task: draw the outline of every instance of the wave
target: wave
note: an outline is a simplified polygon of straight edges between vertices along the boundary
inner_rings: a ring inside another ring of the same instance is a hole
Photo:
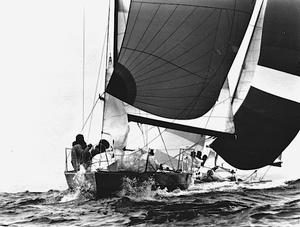
[[[300,179],[296,179],[296,180],[287,181],[286,183],[289,185],[293,185],[300,186]]]
[[[0,226],[23,225],[35,226],[48,225],[88,225],[92,226],[107,225],[172,225],[185,226],[189,225],[218,226],[257,226],[287,226],[299,224],[300,204],[300,179],[292,181],[284,182],[254,182],[250,183],[242,182],[238,183],[232,182],[216,182],[193,185],[187,190],[176,190],[170,193],[165,189],[157,189],[152,191],[153,182],[145,182],[141,185],[136,185],[134,181],[127,181],[124,187],[124,191],[116,197],[105,198],[97,200],[93,197],[89,197],[83,190],[76,195],[70,190],[62,191],[50,190],[46,192],[38,192],[0,193]]]

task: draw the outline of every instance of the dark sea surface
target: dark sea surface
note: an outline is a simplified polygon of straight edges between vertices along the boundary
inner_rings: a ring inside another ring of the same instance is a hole
[[[0,193],[0,226],[137,226],[237,226],[300,226],[300,180],[283,183],[266,182],[262,183],[238,183],[233,182],[211,183],[204,183],[192,186],[186,191],[180,191],[168,192],[164,190],[150,191],[148,187],[141,189],[127,187],[117,197],[95,200],[92,193],[85,191],[59,191],[51,190],[47,192]]]

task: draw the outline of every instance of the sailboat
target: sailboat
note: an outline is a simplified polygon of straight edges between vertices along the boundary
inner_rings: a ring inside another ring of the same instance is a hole
[[[291,0],[283,1],[274,0],[240,1],[230,0],[226,1],[160,0],[111,0],[110,4],[106,74],[104,86],[105,92],[99,98],[104,104],[103,112],[102,133],[112,136],[112,151],[124,158],[128,133],[128,121],[158,127],[160,136],[167,132],[186,138],[196,134],[208,136],[215,139],[210,146],[228,163],[238,169],[249,170],[260,168],[272,164],[298,133],[300,124],[300,112],[299,77],[300,73],[298,40],[299,36],[297,22],[300,16],[297,12],[300,3]],[[191,181],[191,172],[182,170],[179,166],[173,171],[127,171],[109,168],[105,171],[100,170],[86,173],[86,177],[93,185],[99,196],[121,190],[123,177],[136,178],[142,180],[154,178],[156,185],[171,190],[176,188],[187,189]],[[65,175],[70,189],[74,186],[74,172],[66,170]]]

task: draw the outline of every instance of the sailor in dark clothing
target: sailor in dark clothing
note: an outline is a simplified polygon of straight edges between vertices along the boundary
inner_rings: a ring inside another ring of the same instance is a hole
[[[87,171],[91,171],[90,170],[92,163],[92,157],[90,151],[92,148],[92,144],[89,144],[83,152],[82,157],[82,163],[84,167]]]
[[[85,143],[84,136],[82,134],[78,134],[76,137],[76,139],[72,144],[72,146],[80,144],[79,145],[83,148],[81,149],[85,149],[87,146],[86,141]]]
[[[87,171],[90,171],[91,169],[92,162],[92,158],[98,154],[103,153],[105,152],[107,148],[109,148],[110,145],[109,144],[106,140],[102,139],[101,139],[98,144],[98,145],[94,146],[96,147],[94,149],[91,144],[88,145],[84,151],[82,157],[82,163],[84,167]]]
[[[200,159],[202,158],[202,152],[199,150],[198,149],[196,156],[199,160]]]
[[[76,140],[72,143],[71,158],[71,162],[73,167],[75,171],[79,171],[80,170],[80,166],[83,162],[82,158],[84,150],[85,150],[87,146],[85,140],[84,141],[84,137],[82,134],[78,134],[76,137]]]
[[[202,160],[201,166],[205,166],[204,165],[207,159],[207,155],[203,155]]]

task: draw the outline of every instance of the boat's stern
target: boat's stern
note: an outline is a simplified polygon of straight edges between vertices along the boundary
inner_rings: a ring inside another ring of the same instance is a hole
[[[95,174],[94,172],[90,172],[84,173],[72,171],[66,171],[64,172],[68,187],[72,190],[78,189],[95,190],[96,190],[96,183]]]

